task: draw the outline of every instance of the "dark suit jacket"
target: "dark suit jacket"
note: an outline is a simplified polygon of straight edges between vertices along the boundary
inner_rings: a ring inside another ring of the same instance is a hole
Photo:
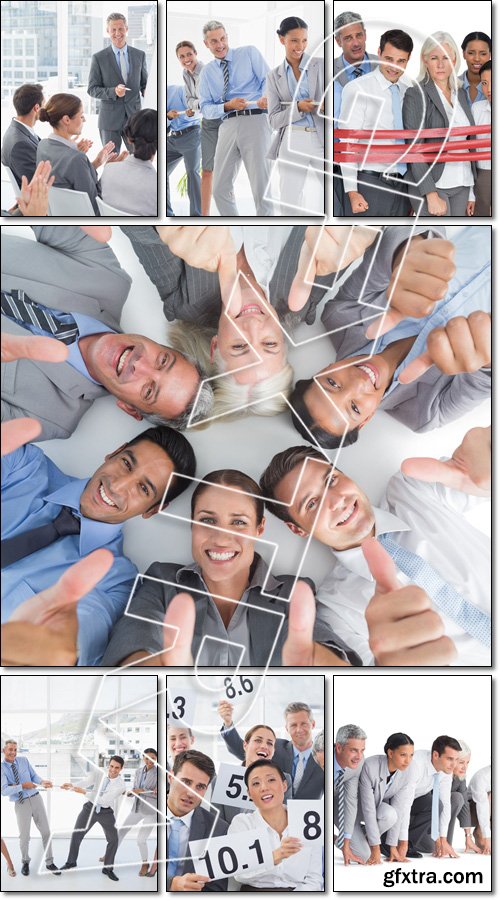
[[[2,163],[11,169],[20,187],[21,184],[21,176],[25,175],[30,182],[37,166],[37,149],[40,139],[27,130],[22,124],[13,118],[5,133],[2,145],[1,158]]]
[[[320,766],[315,762],[312,755],[310,755],[300,784],[297,793],[293,795],[293,799],[318,799],[324,794],[324,773]],[[283,772],[292,775],[293,761],[293,743],[289,740],[277,738],[273,760],[281,768]],[[243,741],[237,730],[233,728],[226,732],[223,725],[220,732],[230,752],[241,760],[244,755]]]
[[[205,839],[210,835],[215,815],[198,805],[193,814],[189,836],[189,842]],[[203,891],[208,891],[215,892],[228,890],[228,882],[226,878],[208,883],[204,886]],[[213,832],[213,837],[223,836],[227,833],[228,827],[228,823],[219,817]],[[183,866],[182,871],[182,875],[195,871],[193,863],[191,859],[186,859]],[[170,890],[172,880],[167,877],[167,890]],[[167,859],[168,857],[168,843],[167,845]]]
[[[138,49],[128,45],[129,73],[126,86],[131,89],[122,97],[118,97],[115,92],[115,87],[123,82],[123,77],[111,45],[92,55],[87,93],[91,96],[100,100],[98,124],[100,130],[120,131],[128,119],[140,108],[140,95],[144,95],[148,77],[145,53]]]
[[[409,88],[404,95],[402,110],[404,129],[430,128],[448,128],[449,121],[437,88],[433,81],[429,80]],[[445,164],[437,162],[432,168],[425,163],[410,163],[404,180],[413,185],[412,190],[417,192],[421,197],[436,190],[436,184],[442,176]],[[471,125],[475,125],[474,119],[467,100],[467,96],[462,87],[458,89],[458,100]],[[424,91],[425,101],[425,119],[422,125],[423,103],[420,89]],[[435,138],[418,139],[419,143],[436,142]],[[475,163],[472,163],[474,181],[477,176]],[[471,140],[476,136],[470,135]],[[412,142],[408,139],[407,143]]]

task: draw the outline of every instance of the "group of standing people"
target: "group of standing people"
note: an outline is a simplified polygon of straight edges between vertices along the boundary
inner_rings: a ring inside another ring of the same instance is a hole
[[[276,32],[286,54],[283,62],[272,71],[256,46],[230,47],[228,34],[222,22],[213,19],[203,26],[203,42],[214,58],[208,65],[199,61],[194,43],[186,39],[177,44],[176,54],[183,71],[183,85],[167,85],[167,216],[175,215],[170,200],[169,176],[180,160],[184,159],[191,216],[209,216],[212,195],[219,214],[225,216],[239,216],[234,187],[242,162],[248,176],[257,216],[275,215],[275,204],[271,195],[272,162],[278,160],[281,215],[295,215],[302,211],[321,213],[324,207],[323,167],[324,147],[324,79],[323,60],[308,55],[308,25],[303,19],[293,16],[284,19]],[[304,190],[309,170],[314,176],[314,194],[305,197]]]
[[[405,72],[414,48],[412,37],[401,29],[390,29],[380,36],[377,56],[366,52],[366,30],[360,14],[346,11],[337,16],[334,23],[335,39],[342,52],[334,64],[334,128],[375,132],[375,139],[370,142],[370,153],[375,156],[377,145],[401,144],[401,158],[395,162],[359,162],[335,159],[335,152],[343,149],[345,138],[334,142],[334,216],[404,216],[416,214],[424,216],[491,216],[491,159],[475,159],[475,151],[464,149],[459,160],[440,160],[436,151],[434,161],[404,161],[405,146],[413,142],[413,138],[376,139],[376,130],[405,130],[463,128],[491,125],[492,42],[488,35],[480,31],[471,32],[464,37],[461,47],[466,69],[460,74],[460,52],[454,39],[447,31],[437,31],[425,38],[420,51],[420,70],[415,84],[406,76]],[[417,144],[441,144],[489,137],[489,129],[486,133],[417,138]]]

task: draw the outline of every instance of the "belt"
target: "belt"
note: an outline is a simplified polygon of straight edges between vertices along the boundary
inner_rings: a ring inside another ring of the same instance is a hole
[[[309,132],[315,132],[318,130],[314,127],[307,126],[305,127],[293,125],[288,127],[291,127],[293,131],[294,130]]]
[[[177,131],[173,130],[169,131],[169,136],[172,137],[180,136],[187,133],[195,128],[199,128],[199,124],[194,124],[196,125],[189,126],[186,128]]]
[[[34,797],[39,796],[39,792],[37,790],[36,792],[28,797],[22,799],[24,800],[28,799],[32,799]],[[18,798],[15,802],[20,802],[20,799],[22,798]]]
[[[248,110],[239,110],[233,111],[227,114],[226,118],[228,119],[233,117],[242,116],[249,116],[254,115],[263,114],[267,113],[267,110],[259,109],[252,109]]]
[[[404,179],[404,176],[401,174],[396,172],[387,174],[386,176],[383,172],[379,172],[371,170],[359,170],[361,175],[364,174],[369,174],[373,176],[381,178],[385,180],[392,180],[393,178],[400,179]]]

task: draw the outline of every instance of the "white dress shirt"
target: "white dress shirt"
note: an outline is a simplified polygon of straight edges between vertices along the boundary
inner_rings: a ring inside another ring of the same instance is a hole
[[[392,84],[381,72],[378,66],[374,71],[345,85],[342,92],[342,100],[338,127],[354,130],[383,130],[395,128],[391,90]],[[364,169],[379,172],[396,172],[396,166],[383,163],[369,163],[363,165],[356,163],[342,163],[341,168],[345,191],[357,191],[357,172]],[[401,104],[407,89],[412,83],[403,75],[398,81]],[[373,141],[369,145],[374,147],[378,144],[390,144],[396,142],[387,138]],[[349,139],[350,143],[357,142],[353,139]]]
[[[436,770],[431,761],[431,751],[425,750],[416,750],[411,765],[411,777],[414,788],[414,799],[419,798],[433,791],[434,777]],[[453,775],[440,772],[439,787],[439,798],[442,803],[442,809],[439,821],[439,833],[441,837],[447,838],[448,829],[451,813],[451,790]]]
[[[463,596],[476,606],[489,613],[491,609],[490,576],[490,543],[488,538],[469,523],[464,513],[485,500],[433,483],[428,483],[396,473],[390,480],[380,509],[374,507],[376,536],[389,531],[392,539],[402,547],[419,554],[449,583]],[[333,568],[322,584],[317,595],[317,601],[323,606],[322,617],[327,619],[332,628],[349,646],[361,656],[364,665],[374,665],[374,659],[369,646],[365,610],[374,593],[374,582],[360,546],[352,549],[341,551],[331,550],[336,559]],[[445,633],[454,641],[457,651],[456,665],[490,665],[490,650],[462,629],[455,621],[439,611],[445,626]],[[410,581],[404,574],[397,573],[402,586]]]
[[[473,189],[474,180],[471,166],[469,162],[464,161],[460,162],[446,162],[441,177],[436,183],[436,187],[441,188],[470,187],[469,200],[473,201],[475,197]],[[451,105],[441,88],[436,84],[449,124],[453,128],[470,126],[469,120],[458,99],[456,91],[452,91],[452,102]],[[464,136],[451,136],[447,138],[447,142],[464,141]]]
[[[190,832],[192,819],[195,810],[193,809],[187,814],[181,817],[177,817],[172,813],[167,804],[167,849],[168,847],[168,841],[170,836],[171,822],[173,819],[177,819],[182,822],[185,827],[181,828],[179,839],[179,849],[178,858],[181,860],[185,858],[189,855],[188,846]],[[179,863],[179,871],[182,865],[183,863]],[[168,849],[167,851],[167,859],[168,857]]]
[[[244,244],[245,255],[252,270],[256,280],[263,289],[269,299],[269,286],[280,255],[294,226],[268,226],[262,225],[257,228],[253,226],[231,226],[230,231],[237,253]]]
[[[258,875],[247,872],[235,876],[236,881],[263,889],[270,888],[292,888],[300,892],[305,891],[319,891],[323,888],[322,865],[322,847],[319,841],[309,847],[305,846],[296,854],[284,860],[267,871],[261,871]],[[262,831],[266,831],[273,851],[280,847],[282,838],[263,818],[258,810],[249,814],[238,814],[229,825],[228,834],[257,829]],[[288,826],[283,832],[282,837],[295,836],[289,835]]]
[[[477,101],[473,104],[471,109],[474,119],[476,125],[491,125],[491,103],[485,99],[483,100]],[[477,168],[480,169],[491,170],[491,159],[489,160],[478,160],[476,163]],[[489,135],[483,134],[478,134],[474,137],[481,139],[485,138]]]
[[[478,821],[483,838],[491,838],[490,819],[491,814],[490,801],[487,794],[491,794],[491,764],[479,770],[475,773],[470,782],[469,788],[471,799],[475,802]]]
[[[86,800],[90,800],[102,808],[110,808],[116,813],[116,800],[126,791],[126,786],[122,775],[118,775],[114,778],[110,778],[108,784],[104,793],[100,793],[105,781],[109,776],[104,770],[100,769],[89,774],[85,780],[78,785],[86,789]]]

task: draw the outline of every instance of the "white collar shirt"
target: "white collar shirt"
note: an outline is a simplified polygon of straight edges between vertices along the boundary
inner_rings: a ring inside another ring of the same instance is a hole
[[[474,181],[471,164],[465,161],[458,162],[449,162],[445,163],[442,175],[436,183],[436,187],[441,188],[451,188],[463,186],[467,186],[471,188],[469,195],[469,200],[474,200],[474,194],[473,187]],[[453,90],[451,96],[453,102],[450,103],[444,93],[438,85],[436,85],[438,92],[449,122],[450,126],[454,127],[466,127],[471,125],[458,99],[457,93]],[[451,142],[464,140],[463,136],[449,136],[447,141]]]
[[[491,811],[489,793],[491,796],[491,764],[477,771],[470,781],[469,788],[471,799],[475,802],[478,821],[483,838],[491,838],[491,828],[490,824],[491,816]]]
[[[415,787],[413,795],[415,799],[423,796],[433,791],[434,783],[434,776],[437,771],[431,762],[431,752],[427,750],[416,750],[411,765],[411,780]],[[441,837],[447,838],[448,829],[451,813],[451,791],[453,775],[439,772],[439,796],[442,806],[439,821],[439,833]]]

